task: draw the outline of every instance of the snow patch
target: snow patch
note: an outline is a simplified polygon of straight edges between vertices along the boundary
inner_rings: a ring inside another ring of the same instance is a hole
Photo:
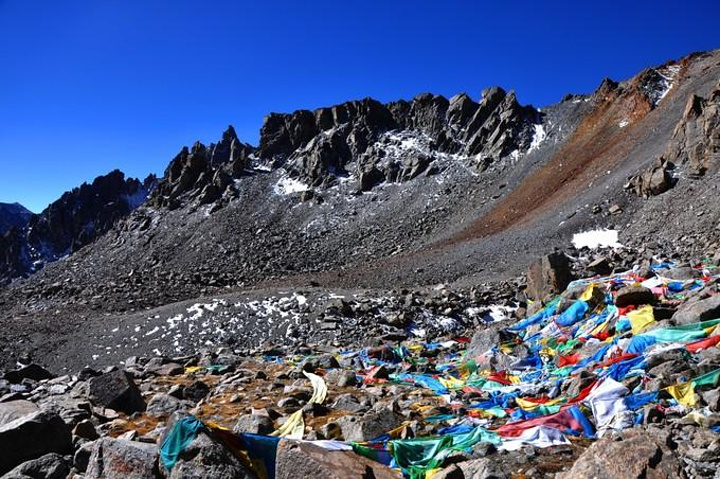
[[[530,152],[538,148],[543,141],[544,141],[546,137],[546,133],[543,124],[534,124],[534,132],[532,141],[530,146],[527,152]]]
[[[620,127],[618,128],[624,128],[630,123],[628,119],[623,119],[623,120],[619,122],[618,126]]]
[[[618,230],[599,229],[601,230],[594,230],[578,233],[573,236],[572,243],[577,248],[587,247],[593,249],[608,247],[616,248],[624,246],[618,242]]]
[[[282,195],[286,195],[306,191],[310,189],[310,187],[298,180],[287,177],[282,177],[276,184],[273,189],[276,194]]]

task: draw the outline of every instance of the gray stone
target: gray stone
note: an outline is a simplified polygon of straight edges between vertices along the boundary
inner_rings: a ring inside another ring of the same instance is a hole
[[[220,443],[213,441],[206,433],[200,433],[180,455],[177,463],[167,475],[169,479],[203,479],[207,478],[220,479],[238,479],[252,478],[256,476],[244,467],[236,456]]]
[[[656,302],[656,298],[650,289],[639,285],[630,285],[624,287],[617,291],[615,298],[615,303],[617,307],[624,307],[634,305],[654,304]]]
[[[72,450],[72,439],[70,430],[60,416],[53,412],[41,410],[34,413],[23,416],[13,421],[0,426],[0,473],[4,473],[24,462],[52,452],[63,454],[68,453]]]
[[[265,415],[253,414],[246,414],[239,417],[237,422],[233,429],[233,432],[238,433],[247,433],[268,435],[275,430],[273,423],[269,417]]]
[[[402,422],[402,416],[395,413],[389,406],[378,410],[372,410],[362,416],[352,415],[345,416],[340,418],[336,421],[341,428],[343,437],[347,441],[364,441],[371,440],[399,426]]]
[[[276,479],[294,479],[309,478],[340,479],[353,478],[398,479],[402,477],[400,473],[374,461],[370,460],[351,451],[329,451],[310,443],[281,440],[277,448],[276,469]]]
[[[109,438],[104,438],[94,442],[91,454],[89,458],[85,478],[90,479],[155,479],[159,477],[159,471],[157,466],[158,450],[157,445]]]
[[[89,380],[89,389],[88,398],[95,405],[131,414],[138,411],[144,411],[146,406],[141,394],[130,375],[124,371],[114,371]]]
[[[177,411],[180,412],[186,412],[193,406],[179,399],[168,394],[161,393],[155,395],[149,402],[146,409],[146,413],[150,416],[156,418],[164,418]]]
[[[716,318],[720,317],[720,294],[701,300],[691,300],[680,306],[672,317],[672,321],[678,325],[682,325]]]
[[[70,470],[69,466],[61,455],[56,453],[50,453],[41,457],[23,463],[1,477],[0,479],[64,479],[68,474]]]

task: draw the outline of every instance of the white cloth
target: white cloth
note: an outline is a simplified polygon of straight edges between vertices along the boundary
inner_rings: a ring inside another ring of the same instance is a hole
[[[504,440],[498,449],[502,450],[513,451],[520,449],[524,445],[531,445],[538,448],[543,448],[557,445],[570,444],[570,442],[558,429],[545,426],[535,426],[524,431],[521,435],[514,439]]]
[[[613,419],[616,415],[628,410],[623,398],[630,392],[625,386],[611,378],[606,378],[603,382],[596,386],[590,393],[584,402],[590,406],[595,420],[597,430],[605,429],[612,426]]]

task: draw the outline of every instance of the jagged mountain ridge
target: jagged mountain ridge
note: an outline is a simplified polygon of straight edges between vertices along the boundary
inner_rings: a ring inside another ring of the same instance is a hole
[[[0,239],[0,280],[30,274],[42,268],[45,264],[75,252],[112,228],[117,221],[126,216],[143,203],[155,182],[155,178],[150,176],[143,182],[134,178],[126,178],[123,172],[115,170],[105,175],[97,177],[92,183],[86,183],[66,193],[37,215],[31,214],[24,224],[20,224],[6,232]]]

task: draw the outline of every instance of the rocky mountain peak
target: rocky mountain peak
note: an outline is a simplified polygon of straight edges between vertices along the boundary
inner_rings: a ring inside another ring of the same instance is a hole
[[[231,124],[223,133],[220,141],[206,146],[198,141],[193,144],[192,148],[184,147],[171,161],[166,170],[163,178],[153,192],[150,203],[157,207],[177,208],[187,201],[197,199],[201,205],[218,200],[224,193],[232,194],[232,180],[241,176],[249,165],[249,158],[254,150],[250,145],[240,142]]]
[[[20,204],[18,203],[0,203],[0,234],[2,234],[14,227],[22,227],[26,225],[32,216],[33,213]]]
[[[401,100],[384,104],[368,98],[312,111],[299,110],[291,114],[270,114],[262,127],[258,155],[261,160],[286,169],[291,176],[313,187],[330,187],[341,177],[357,178],[360,189],[365,190],[382,181],[405,181],[425,172],[436,170],[448,155],[455,155],[454,159],[484,170],[491,163],[528,149],[534,133],[534,125],[540,122],[540,113],[531,106],[520,106],[514,92],[507,93],[497,86],[484,91],[480,102],[474,102],[465,92],[449,99],[429,93],[420,94],[409,101]]]

